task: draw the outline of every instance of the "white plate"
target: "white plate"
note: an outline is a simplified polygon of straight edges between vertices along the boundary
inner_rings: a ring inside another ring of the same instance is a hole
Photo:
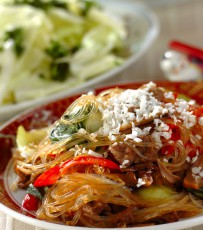
[[[39,124],[49,123],[53,123],[53,121],[60,117],[64,110],[69,106],[71,102],[75,100],[75,96],[71,96],[56,101],[22,113],[0,127],[0,134],[7,134],[4,139],[1,135],[0,142],[0,210],[9,215],[21,221],[44,229],[57,230],[92,230],[90,229],[102,230],[102,228],[98,228],[76,227],[51,223],[26,216],[26,213],[22,211],[20,203],[24,194],[23,191],[18,190],[17,192],[13,192],[10,188],[12,183],[15,179],[11,158],[12,142],[7,140],[12,137],[11,136],[15,134],[18,126],[23,125],[27,129],[35,127],[39,127]],[[197,101],[199,104],[203,105],[203,83],[197,82],[166,82],[157,82],[157,85],[186,95]],[[186,229],[203,224],[203,215],[192,218],[188,218],[177,222],[153,226],[125,228],[127,230],[175,230]],[[125,84],[111,85],[106,88],[117,87],[126,89],[128,88],[135,89],[143,85],[143,82],[131,82]],[[95,89],[97,94],[105,89],[104,88]],[[115,230],[112,228],[103,228],[105,230]]]
[[[71,94],[90,89],[97,85],[114,76],[128,67],[137,61],[147,50],[155,39],[158,34],[159,30],[159,24],[157,19],[154,13],[148,8],[144,5],[135,2],[131,2],[127,0],[99,0],[100,4],[108,11],[124,18],[127,24],[129,34],[128,43],[132,54],[124,63],[124,64],[92,79],[82,84],[67,90],[62,91],[45,97],[32,100],[26,101],[11,105],[1,106],[0,109],[0,121],[2,122],[23,110],[29,107],[41,104],[51,100],[60,98],[66,95],[71,95]]]

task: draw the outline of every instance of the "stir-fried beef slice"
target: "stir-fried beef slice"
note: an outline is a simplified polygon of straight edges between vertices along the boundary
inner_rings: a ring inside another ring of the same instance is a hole
[[[164,91],[165,92],[162,88],[154,87],[153,87],[148,91],[154,94],[152,95],[159,101],[163,101],[161,102],[165,101]]]
[[[145,126],[145,125],[149,125],[149,123],[153,121],[156,118],[160,118],[158,117],[162,116],[166,117],[168,114],[168,112],[167,112],[163,114],[160,112],[161,113],[157,113],[155,116],[151,116],[146,119],[147,118],[143,118],[143,119],[139,121],[135,120],[133,122],[136,127]],[[126,123],[128,124],[121,125],[119,131],[124,133],[128,133],[131,129],[132,127],[132,123]]]
[[[15,171],[18,175],[18,180],[17,184],[19,188],[23,188],[21,189],[27,188],[27,187],[30,183],[30,175],[27,175],[20,171],[18,167],[15,167]]]
[[[131,171],[125,171],[127,172],[119,173],[114,173],[113,175],[109,174],[104,175],[109,179],[110,179],[119,183],[123,182],[124,185],[128,187],[135,187],[137,183],[137,181],[135,173]],[[115,176],[120,179],[117,180],[115,177]]]
[[[151,173],[152,172],[140,172],[138,178],[138,186],[143,186],[142,185],[145,187],[150,187],[148,186],[152,185],[153,181],[153,177]],[[139,180],[142,182],[141,185],[139,185]]]
[[[137,179],[134,173],[132,172],[128,172],[125,174],[118,174],[118,176],[123,182],[124,180],[125,185],[128,187],[135,187],[137,183]]]
[[[98,215],[102,214],[105,215],[105,213],[110,213],[111,211],[111,209],[108,204],[98,201],[93,201],[88,203],[83,206],[83,210],[84,214],[89,216]]]
[[[151,89],[147,90],[152,93],[155,98],[159,101],[165,101],[165,97],[164,94],[165,92],[163,88],[159,87],[158,87],[155,85],[149,88]],[[140,89],[144,89],[148,86],[144,85],[140,87]]]
[[[153,140],[152,136],[148,135],[146,136],[142,136],[138,138],[142,139],[143,145],[144,146],[138,146],[137,148],[140,153],[150,160],[157,159],[158,155],[157,155],[158,153],[156,147],[155,149],[155,145],[148,146],[143,143],[152,143],[154,142],[154,138]]]
[[[127,167],[133,164],[134,163],[138,163],[147,161],[147,159],[151,160],[156,158],[157,150],[156,152],[155,147],[150,147],[143,145],[143,147],[132,147],[126,143],[122,142],[118,142],[120,143],[116,143],[109,147],[110,152],[111,152],[116,160],[122,165],[126,167]],[[146,136],[141,136],[143,137],[138,137],[140,138],[144,141],[142,142],[148,142],[152,141],[150,137]],[[138,153],[139,152],[142,156],[143,154],[143,157],[139,156]],[[136,150],[137,148],[137,152]]]
[[[147,162],[139,163],[131,167],[130,166],[130,170],[132,170],[134,172],[139,184],[139,180],[141,180],[143,185],[143,186],[147,187],[153,184],[154,182],[154,178],[156,174],[159,170],[159,169],[155,162],[151,162],[149,161]],[[126,170],[128,170],[127,168]]]
[[[183,183],[184,187],[193,189],[198,190],[203,187],[203,179],[202,175],[203,161],[203,154],[200,154],[195,162],[187,169],[185,177],[183,181]]]
[[[163,177],[160,171],[161,170],[157,170],[157,171],[153,173],[153,178],[154,184],[158,185],[171,186],[171,182],[170,184],[167,179]]]
[[[179,218],[179,213],[175,212],[169,212],[171,213],[167,213],[160,216],[161,217],[156,217],[156,218],[149,221],[152,221],[156,224],[162,224],[176,222],[178,221],[180,217]]]
[[[116,143],[109,147],[110,152],[112,153],[114,157],[121,165],[124,164],[127,166],[131,165],[132,163],[136,163],[140,161],[140,158],[132,148],[123,142],[119,142],[121,143]]]
[[[140,127],[139,126],[147,124],[154,120],[155,117],[151,117],[147,119],[143,119],[139,121],[134,120],[133,122],[136,127]],[[125,132],[132,128],[132,124],[130,123],[126,124],[121,126],[120,127],[119,131],[121,132]],[[162,114],[157,114],[156,118],[157,117],[160,117],[158,116]]]

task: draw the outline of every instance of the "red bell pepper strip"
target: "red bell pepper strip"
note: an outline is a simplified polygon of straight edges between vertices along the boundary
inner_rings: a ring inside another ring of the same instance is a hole
[[[199,108],[195,108],[193,111],[194,115],[198,118],[202,116],[203,116],[203,107],[197,107]]]
[[[174,141],[176,141],[180,140],[180,138],[181,136],[179,127],[176,125],[171,123],[167,123],[167,124],[169,127],[169,131],[171,131],[172,132],[171,137],[170,139]]]
[[[192,158],[196,156],[197,156],[197,152],[198,154],[202,154],[203,153],[200,147],[198,146],[196,146],[189,141],[185,144],[185,148],[188,149],[188,155],[191,159]]]
[[[174,146],[168,145],[163,147],[162,146],[161,153],[163,155],[171,155],[174,151],[175,150]]]
[[[81,156],[73,160],[66,163],[65,161],[62,165],[61,172],[62,175],[66,174],[68,169],[73,166],[78,165],[98,165],[112,169],[115,169],[120,170],[120,168],[117,164],[112,161],[105,158],[101,158],[92,156]]]
[[[167,131],[171,131],[171,137],[170,139],[175,142],[179,140],[181,136],[180,130],[178,126],[174,124],[170,123],[167,123],[168,127],[169,125],[169,130]],[[168,145],[164,146],[161,150],[161,154],[164,155],[169,155],[173,153],[175,148],[173,148],[175,147],[171,145]]]
[[[37,187],[52,185],[53,184],[59,179],[60,175],[60,167],[58,164],[57,166],[53,166],[55,167],[49,169],[44,172],[38,177],[34,183],[34,186]]]
[[[22,202],[22,207],[26,209],[26,210],[33,211],[37,210],[38,208],[38,198],[34,196],[33,195],[28,193],[29,194],[26,194]]]
[[[112,169],[120,170],[120,168],[117,164],[112,161],[105,158],[101,158],[92,156],[80,156],[70,160],[68,160],[61,164],[60,166],[58,165],[46,171],[39,176],[34,183],[34,187],[48,186],[53,184],[56,183],[59,178],[65,174],[66,174],[69,168],[78,165],[98,165]]]
[[[177,92],[173,92],[174,98],[176,100],[179,94]]]

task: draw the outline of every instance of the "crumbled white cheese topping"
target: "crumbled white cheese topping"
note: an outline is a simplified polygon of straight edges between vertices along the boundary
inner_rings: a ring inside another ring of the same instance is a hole
[[[195,174],[195,175],[200,173],[202,169],[200,166],[198,167],[193,167],[192,169],[192,173]]]
[[[183,120],[183,124],[184,124],[186,128],[189,128],[195,125],[196,123],[196,116],[191,114],[194,112],[183,111],[179,117]]]
[[[151,129],[151,127],[147,127],[143,129],[139,128],[140,127],[135,127],[134,123],[132,123],[132,132],[131,134],[127,134],[125,138],[125,141],[129,139],[131,139],[135,141],[136,142],[142,142],[142,139],[138,137],[142,136],[146,136],[150,134],[149,133]]]
[[[191,100],[187,103],[190,105],[193,105],[197,102],[195,100]]]
[[[82,154],[87,154],[92,156],[99,157],[103,158],[104,156],[104,155],[94,151],[90,149],[86,150],[88,149],[83,148],[82,150]]]
[[[110,98],[104,103],[104,107],[101,111],[103,116],[103,127],[99,131],[100,134],[105,135],[109,135],[109,138],[113,140],[115,135],[118,134],[121,126],[127,125],[134,121],[138,122],[149,119],[152,119],[158,115],[167,113],[167,109],[165,108],[163,103],[157,100],[153,95],[153,94],[148,91],[154,84],[150,83],[144,88],[142,89],[133,90],[129,89],[122,92]]]
[[[78,156],[84,154],[93,156],[102,158],[106,158],[108,155],[108,153],[107,152],[99,153],[94,151],[90,149],[83,148],[81,149],[78,145],[74,145],[76,146],[72,149],[71,150],[75,151],[74,156]]]
[[[168,110],[170,116],[174,114],[175,110],[175,109],[172,103],[166,103],[165,106]]]
[[[201,126],[203,126],[203,117],[199,117],[198,120],[198,124]]]
[[[170,92],[165,92],[164,95],[165,98],[168,99],[175,99],[174,94],[173,92],[169,91]]]
[[[167,163],[170,161],[166,158],[163,158],[163,161]]]
[[[186,160],[187,162],[192,164],[196,162],[198,158],[199,154],[199,150],[197,148],[196,153],[197,154],[193,157],[191,157],[187,156]]]
[[[145,184],[145,182],[142,178],[138,178],[137,185],[135,186],[140,187]]]
[[[161,141],[161,137],[164,137],[166,139],[170,139],[171,137],[171,133],[172,133],[170,129],[169,131],[169,126],[162,121],[163,120],[158,119],[154,119],[155,128],[153,129],[155,129],[152,134],[153,139],[154,139],[158,146],[159,147],[161,147],[162,143]]]
[[[176,107],[177,112],[181,113],[189,109],[189,105],[187,101],[181,99],[177,99],[174,104]]]
[[[120,166],[120,168],[126,168],[127,164],[128,166],[129,160],[125,159],[127,160],[124,160]]]
[[[202,178],[203,178],[203,170],[201,166],[197,167],[192,167],[191,172],[192,170],[192,175],[195,179]]]
[[[195,154],[197,155],[191,159],[191,164],[193,164],[197,161],[198,157],[199,154]]]
[[[168,125],[164,123],[161,119],[163,115],[167,114],[171,118],[172,118],[175,124],[179,122],[183,124],[186,128],[190,128],[197,123],[196,117],[190,109],[190,104],[186,101],[182,99],[176,99],[174,103],[165,103],[156,99],[150,89],[156,86],[153,82],[151,82],[136,90],[128,89],[123,91],[119,94],[113,96],[103,102],[103,107],[98,107],[102,114],[103,125],[96,134],[99,135],[108,136],[111,141],[116,141],[122,127],[131,127],[131,133],[126,134],[124,140],[132,139],[136,142],[141,142],[142,140],[141,136],[145,136],[151,134],[157,144],[159,148],[162,144],[161,139],[164,138],[168,140],[171,138],[171,131]],[[149,120],[154,120],[154,128],[153,133],[151,127],[144,128],[136,127],[136,125]],[[171,99],[175,99],[173,92],[165,92],[164,94],[165,98]],[[198,121],[203,126],[203,116]],[[191,102],[192,105],[195,102]]]
[[[97,157],[103,157],[103,155],[99,153],[89,149],[87,153],[89,155]]]

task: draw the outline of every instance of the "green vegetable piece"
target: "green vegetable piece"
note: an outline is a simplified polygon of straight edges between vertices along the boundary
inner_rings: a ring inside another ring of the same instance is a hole
[[[15,100],[15,94],[13,90],[7,90],[7,94],[6,95],[3,99],[3,103],[6,104],[10,104],[12,102],[13,103],[17,102]],[[0,68],[0,74],[1,72],[1,66]]]
[[[61,58],[67,55],[69,51],[67,51],[69,50],[57,41],[51,41],[51,42],[50,46],[44,51],[53,59],[53,61],[50,66],[50,72],[51,72],[50,76],[51,80],[57,81],[61,81],[61,82],[65,81],[68,75],[69,69],[69,64],[67,63],[56,62],[56,59]]]
[[[60,122],[54,127],[50,133],[50,139],[54,142],[70,137],[72,134],[76,133],[82,128],[86,129],[86,131],[91,133],[97,131],[103,124],[102,119],[102,115],[99,111],[95,113],[91,114],[92,108],[92,104],[88,104],[84,107],[77,106],[79,107],[77,107],[72,111],[64,115],[63,118],[65,120],[69,120],[74,119],[74,118],[79,116],[81,118],[77,123],[67,124]]]
[[[4,35],[4,42],[10,41],[9,40],[13,42],[13,48],[15,53],[17,57],[21,56],[22,52],[23,54],[24,49],[23,45],[22,45],[24,37],[23,33],[23,29],[21,28],[14,28],[14,29],[6,31]]]
[[[86,1],[81,1],[83,2],[82,9],[82,13],[83,15],[87,15],[87,14],[92,7],[98,6],[98,5],[95,1],[91,0],[84,0]]]
[[[82,124],[81,123],[66,125],[68,124],[65,124],[60,123],[54,127],[50,133],[50,136],[49,136],[52,141],[55,142],[62,140],[71,136],[72,134],[77,133],[80,128],[82,128]]]
[[[145,200],[157,200],[170,198],[174,193],[174,192],[170,187],[162,186],[157,186],[153,185],[149,187],[140,188],[137,193],[139,196]]]
[[[15,0],[14,3],[14,4],[19,5],[25,4],[33,6],[33,7],[38,8],[44,10],[48,10],[49,8],[56,7],[60,8],[67,9],[67,4],[64,2],[56,0],[42,1],[44,0]]]
[[[187,188],[188,192],[190,192],[197,196],[201,198],[203,198],[203,188],[201,188],[198,190]]]
[[[51,80],[63,82],[67,78],[69,70],[69,64],[67,63],[59,63],[53,62],[50,67],[51,74],[50,75]]]
[[[27,189],[27,193],[28,193],[40,199],[41,201],[43,198],[43,196],[42,195],[36,187],[32,184],[31,183]]]
[[[66,56],[68,53],[68,49],[61,44],[57,41],[51,41],[51,43],[49,47],[45,50],[48,55],[54,59],[60,58]]]
[[[35,143],[35,144],[39,143],[42,139],[43,138],[44,138],[47,133],[46,129],[35,129],[31,131],[26,131],[23,126],[19,126],[17,130],[17,135],[16,140],[18,147],[21,147],[26,146],[30,143]]]
[[[63,117],[66,121],[67,120],[71,119],[79,115],[81,111],[81,108],[77,108],[77,110],[72,111],[69,113],[64,115]]]
[[[192,99],[187,96],[183,94],[178,94],[177,98],[180,99],[182,99],[188,102],[189,101]]]
[[[101,112],[98,111],[98,112],[94,114],[89,116],[84,122],[84,126],[87,131],[87,132],[92,133],[93,133],[99,130],[99,128],[103,126],[102,116]]]
[[[69,11],[77,15],[86,16],[91,8],[94,7],[100,8],[99,7],[99,6],[97,2],[93,0],[75,0],[77,1],[73,1],[68,4],[68,7]]]
[[[66,114],[62,117],[66,120],[67,120],[75,117],[79,115],[77,114],[80,114],[82,109],[81,107],[77,107],[77,109],[73,111],[68,114]],[[88,104],[83,111],[82,115],[85,116],[89,114],[90,113],[92,109],[92,105],[90,104]]]

